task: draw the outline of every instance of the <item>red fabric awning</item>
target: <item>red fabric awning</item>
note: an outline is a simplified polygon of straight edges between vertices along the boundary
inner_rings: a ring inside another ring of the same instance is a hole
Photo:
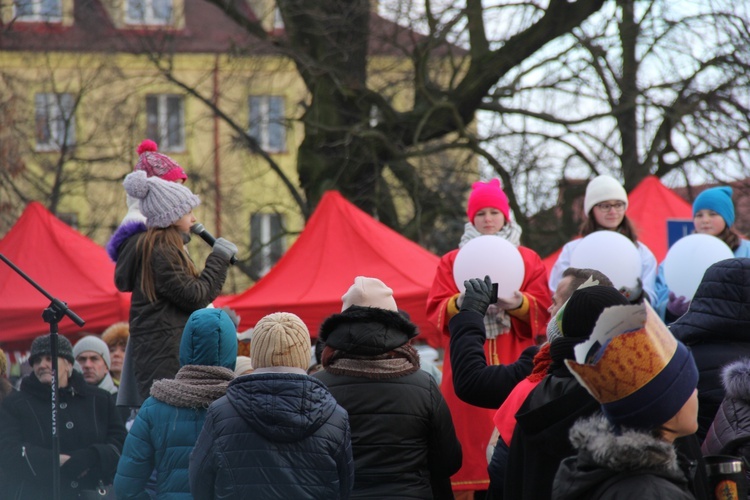
[[[52,296],[67,303],[68,307],[87,322],[81,329],[66,316],[59,323],[59,333],[76,338],[85,332],[99,333],[116,321],[128,321],[130,295],[119,292],[114,285],[114,265],[103,248],[59,220],[38,202],[31,202],[12,228],[0,242],[0,252]],[[4,262],[0,261],[0,341],[4,346],[23,345],[35,337],[49,332],[49,325],[42,320],[42,312],[51,302]]]
[[[421,332],[435,334],[435,328],[427,320],[425,312],[427,295],[438,265],[438,257],[374,219],[343,198],[338,192],[329,191],[324,196],[298,239],[273,268],[253,286],[241,294],[221,297],[214,302],[217,307],[225,305],[235,310],[241,317],[241,330],[252,327],[265,315],[280,311],[296,313],[307,325],[313,338],[317,337],[319,326],[326,317],[341,311],[341,298],[357,276],[376,277],[393,289],[398,307],[408,313]]]

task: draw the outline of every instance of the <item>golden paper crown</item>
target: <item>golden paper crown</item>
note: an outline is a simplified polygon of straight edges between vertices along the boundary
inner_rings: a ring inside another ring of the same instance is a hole
[[[566,359],[565,364],[571,372],[593,397],[603,404],[623,399],[643,387],[662,371],[672,358],[677,350],[677,341],[652,308],[647,304],[633,306],[616,306],[605,310],[600,317],[590,338],[596,343],[597,334],[606,336],[604,351],[594,364]],[[632,329],[632,321],[637,318],[641,324],[640,328]]]

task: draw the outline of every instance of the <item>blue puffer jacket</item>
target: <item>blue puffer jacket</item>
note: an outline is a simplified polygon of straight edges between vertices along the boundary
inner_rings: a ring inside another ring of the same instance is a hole
[[[256,373],[236,378],[230,385],[226,395],[212,404],[190,461],[190,487],[195,499],[233,498],[322,499],[329,500],[348,498],[353,485],[354,471],[348,415],[335,401],[322,382],[307,375],[292,373]]]
[[[698,394],[699,401],[698,420],[699,424],[698,437],[703,440],[724,397],[724,391],[720,377],[721,368],[731,362],[744,357],[750,357],[750,273],[750,258],[734,258],[717,262],[707,269],[687,312],[670,326],[672,333],[691,349],[699,371]]]
[[[203,426],[207,411],[206,406],[194,407],[172,405],[151,396],[143,404],[126,439],[124,449],[118,466],[114,484],[118,499],[133,498],[145,500],[151,498],[145,491],[146,484],[153,470],[157,472],[157,499],[191,499],[188,477],[189,457]],[[233,371],[237,353],[236,330],[232,321],[226,313],[219,309],[201,309],[191,315],[185,327],[180,346],[180,362],[183,367],[178,374],[176,382],[183,382],[187,385],[190,381],[179,376],[195,366],[219,366]],[[233,374],[227,371],[225,383],[227,385]]]

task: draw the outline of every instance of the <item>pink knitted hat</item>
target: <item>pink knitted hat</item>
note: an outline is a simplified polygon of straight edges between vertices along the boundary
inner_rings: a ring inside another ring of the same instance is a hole
[[[138,146],[137,151],[139,158],[134,168],[134,171],[145,171],[148,177],[155,176],[167,181],[187,180],[188,176],[180,165],[168,156],[158,152],[158,145],[153,141],[146,139]]]
[[[509,220],[509,204],[507,196],[501,189],[499,179],[495,178],[487,182],[475,182],[472,186],[472,191],[469,197],[467,209],[468,220],[473,223],[474,217],[479,210],[489,207],[495,208],[501,211],[507,220]]]

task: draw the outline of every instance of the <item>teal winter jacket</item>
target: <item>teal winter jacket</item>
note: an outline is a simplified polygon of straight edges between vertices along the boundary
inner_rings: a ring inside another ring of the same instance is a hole
[[[156,499],[191,499],[188,476],[189,457],[203,426],[208,405],[200,407],[179,407],[165,402],[152,395],[144,402],[127,437],[115,479],[115,491],[118,499],[151,499],[145,487],[152,472],[156,470]],[[180,346],[180,366],[219,366],[233,370],[237,354],[236,330],[229,316],[221,309],[200,309],[192,314],[185,327]]]

